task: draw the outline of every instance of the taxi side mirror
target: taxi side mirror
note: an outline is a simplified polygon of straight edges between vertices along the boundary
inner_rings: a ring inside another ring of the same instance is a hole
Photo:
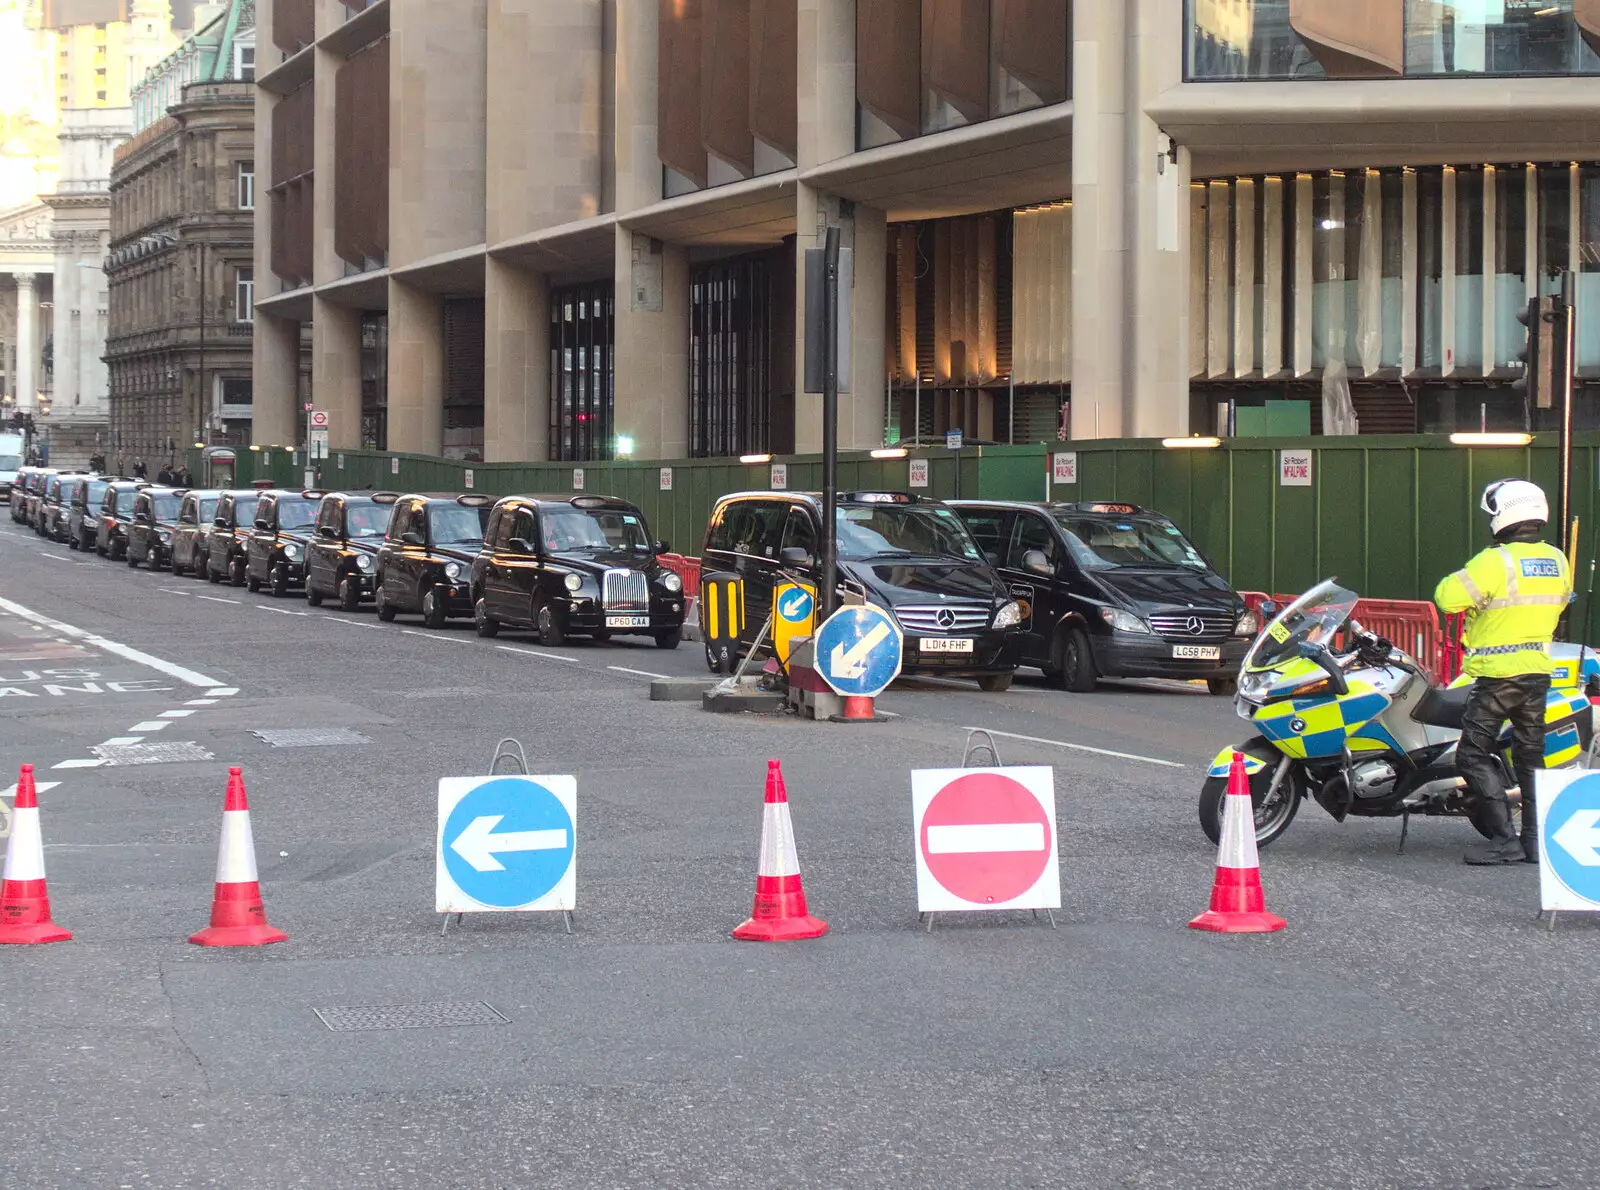
[[[409,530],[402,533],[400,537],[401,542],[407,545],[416,546],[422,546],[424,543],[422,535],[414,530]]]
[[[786,567],[796,569],[810,569],[813,564],[813,559],[810,553],[803,548],[791,546],[781,549],[779,553],[779,562]]]
[[[259,530],[265,531],[270,530],[271,526],[269,521],[263,518],[256,518],[254,521],[254,527]]]
[[[337,535],[335,531],[331,526],[323,525],[317,527],[317,535],[322,538],[331,540],[336,539]]]
[[[1033,573],[1047,577],[1052,576],[1052,568],[1048,558],[1042,550],[1027,550],[1023,557],[1023,568]]]
[[[670,545],[666,539],[656,540],[653,544],[653,552],[658,555],[670,552]]]
[[[533,546],[526,538],[517,537],[511,539],[508,543],[508,550],[513,553],[525,555],[532,555],[536,552]]]
[[[223,516],[218,516],[212,521],[213,528],[225,529],[229,527],[227,518]]]

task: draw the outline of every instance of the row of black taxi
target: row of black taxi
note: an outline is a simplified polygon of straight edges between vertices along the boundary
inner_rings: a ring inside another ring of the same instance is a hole
[[[506,497],[276,490],[182,491],[103,477],[61,476],[43,484],[33,522],[41,533],[113,557],[283,596],[299,588],[314,607],[330,600],[351,611],[370,601],[385,622],[407,612],[438,628],[450,617],[471,617],[484,637],[506,626],[533,629],[548,647],[570,636],[648,635],[665,649],[678,645],[687,601],[678,575],[657,560],[668,546],[651,538],[642,512],[625,501],[595,495]],[[1005,690],[1017,665],[1035,666],[1069,690],[1091,690],[1101,675],[1204,678],[1215,693],[1225,693],[1257,625],[1242,601],[1168,518],[1122,503],[938,502],[899,492],[845,493],[837,513],[840,583],[891,611],[905,636],[904,673],[974,677],[985,690]],[[821,532],[821,497],[794,492],[744,492],[722,497],[712,511],[700,558],[701,569],[736,573],[744,580],[746,637],[754,638],[772,609],[772,591],[785,578],[815,585]]]

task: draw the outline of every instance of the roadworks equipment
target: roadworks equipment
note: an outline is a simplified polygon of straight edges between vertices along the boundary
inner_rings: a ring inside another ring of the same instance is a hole
[[[204,946],[255,946],[287,941],[288,935],[267,923],[260,891],[245,788],[240,767],[230,767],[226,792],[212,912],[209,926],[190,937],[189,942]]]
[[[1235,750],[1231,762],[1225,799],[1218,860],[1209,910],[1189,922],[1190,928],[1227,933],[1271,932],[1283,929],[1287,922],[1265,910],[1263,889],[1260,880],[1253,808],[1243,754]]]
[[[33,764],[21,764],[12,815],[12,826],[5,857],[3,882],[0,886],[0,944],[37,944],[69,940],[73,934],[52,922],[46,882],[38,804]]]
[[[750,918],[732,932],[735,940],[786,941],[820,937],[828,932],[828,923],[809,915],[801,878],[786,791],[779,761],[769,760],[766,784],[761,848],[753,910]]]

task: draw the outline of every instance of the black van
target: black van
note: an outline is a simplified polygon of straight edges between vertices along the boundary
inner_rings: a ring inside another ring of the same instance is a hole
[[[841,586],[859,588],[869,601],[891,612],[904,633],[904,674],[974,677],[983,691],[999,692],[1010,686],[1021,648],[1021,609],[984,557],[960,518],[942,503],[902,492],[853,492],[839,495],[837,516],[838,562]],[[745,644],[752,643],[769,614],[782,551],[794,550],[786,569],[816,582],[822,508],[821,494],[773,491],[736,493],[720,498],[713,511],[701,555],[702,575],[716,571],[737,573],[744,580]]]
[[[1145,508],[1118,502],[1046,503],[962,500],[950,502],[1014,594],[1028,606],[1021,664],[1035,666],[1070,691],[1090,692],[1100,676],[1204,679],[1213,694],[1231,694],[1242,657],[1258,630],[1255,615],[1168,518]]]

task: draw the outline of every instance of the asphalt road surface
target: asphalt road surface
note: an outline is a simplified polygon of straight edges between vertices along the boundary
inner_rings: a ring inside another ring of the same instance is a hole
[[[465,622],[440,631],[329,610],[81,557],[0,519],[0,788],[24,760],[38,767],[51,899],[71,943],[0,949],[0,1183],[7,1187],[1255,1186],[1582,1187],[1600,1183],[1594,1138],[1600,925],[1571,916],[1553,934],[1536,925],[1536,870],[1464,868],[1465,823],[1419,821],[1401,857],[1396,823],[1335,824],[1312,805],[1263,857],[1268,906],[1290,922],[1277,936],[1220,937],[1184,928],[1206,904],[1216,857],[1195,822],[1196,791],[1212,754],[1244,734],[1228,703],[1183,684],[1125,682],[1079,697],[1046,689],[1034,674],[998,696],[959,682],[904,683],[880,700],[893,722],[851,727],[704,713],[695,705],[648,702],[650,675],[704,672],[698,645],[669,652],[623,641],[546,650],[525,633],[480,641]],[[1022,913],[943,917],[930,935],[917,924],[908,772],[958,764],[971,726],[996,728],[1004,762],[1054,766],[1064,903],[1054,930]],[[505,736],[522,741],[534,772],[577,775],[580,866],[574,934],[552,916],[474,915],[442,936],[433,903],[437,780],[481,773]],[[811,909],[833,926],[826,939],[779,946],[732,942],[728,933],[751,909],[767,758],[783,761]],[[208,917],[227,766],[244,767],[268,916],[291,940],[262,950],[202,950],[185,941]],[[471,1024],[331,1031],[319,1010],[482,1004]],[[292,747],[283,730],[333,732],[343,743]]]

